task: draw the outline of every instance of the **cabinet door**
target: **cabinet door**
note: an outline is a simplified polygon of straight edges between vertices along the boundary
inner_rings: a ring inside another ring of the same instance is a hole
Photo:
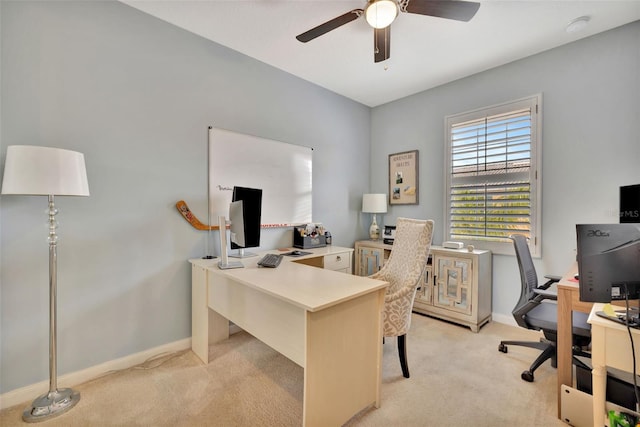
[[[439,307],[466,314],[471,314],[472,282],[472,260],[468,259],[444,256],[435,256],[435,280],[436,288],[433,300],[433,305]]]
[[[368,276],[380,270],[380,269],[384,263],[384,249],[380,248],[366,247],[359,247],[357,256],[359,257],[359,271],[356,273],[361,276]]]
[[[432,265],[427,265],[423,276],[423,280],[421,284],[416,293],[415,301],[419,303],[431,305],[432,298],[433,280],[433,269]]]

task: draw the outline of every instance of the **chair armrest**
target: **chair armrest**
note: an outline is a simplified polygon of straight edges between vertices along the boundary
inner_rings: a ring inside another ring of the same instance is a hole
[[[561,278],[560,276],[546,275],[544,277],[549,280],[548,281],[538,287],[537,289],[543,289],[543,290],[548,288],[555,283],[559,282]]]
[[[543,288],[536,288],[538,289],[533,289],[533,291],[536,295],[536,300],[538,300],[538,296],[540,296],[540,301],[546,299],[557,300],[557,293],[554,291],[550,291]]]
[[[535,300],[539,297],[537,297],[533,300],[530,300],[517,309],[512,313],[518,325],[524,328],[529,328],[524,321],[524,315],[528,313],[532,309],[540,304],[540,302]]]

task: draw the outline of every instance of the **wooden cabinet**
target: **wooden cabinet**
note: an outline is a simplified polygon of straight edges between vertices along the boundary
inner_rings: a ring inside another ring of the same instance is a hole
[[[481,326],[491,320],[492,288],[491,251],[477,250],[470,252],[465,249],[457,250],[432,245],[428,263],[414,302],[414,311],[470,327],[472,331],[477,332]],[[369,275],[380,269],[391,252],[393,246],[373,241],[360,241],[355,243],[356,274]]]
[[[393,245],[388,245],[378,241],[364,240],[366,241],[357,241],[355,244],[355,274],[362,276],[368,276],[380,270],[381,268],[389,257]]]

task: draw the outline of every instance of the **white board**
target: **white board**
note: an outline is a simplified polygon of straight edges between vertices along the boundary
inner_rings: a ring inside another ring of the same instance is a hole
[[[212,127],[209,128],[209,190],[211,218],[222,216],[228,218],[231,199],[234,186],[263,189],[261,221],[264,227],[283,227],[312,222],[312,148],[280,142]]]

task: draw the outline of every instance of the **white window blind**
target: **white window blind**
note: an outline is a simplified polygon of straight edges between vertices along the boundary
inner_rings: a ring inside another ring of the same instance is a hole
[[[537,96],[527,99],[453,116],[447,117],[447,171],[446,234],[448,239],[475,243],[484,248],[489,248],[498,253],[508,252],[500,249],[500,245],[512,245],[508,237],[516,232],[528,236],[532,253],[538,253],[537,201],[536,158],[538,151],[538,128],[539,103]]]

